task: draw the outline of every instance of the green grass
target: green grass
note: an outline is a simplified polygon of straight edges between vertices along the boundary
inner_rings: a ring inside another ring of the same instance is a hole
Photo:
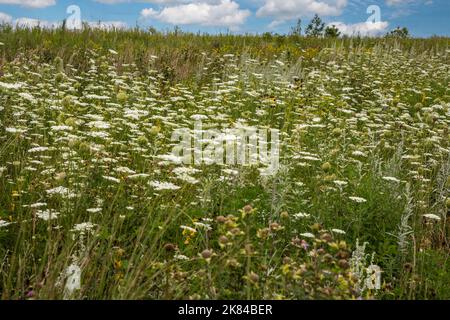
[[[448,38],[416,39],[321,39],[273,35],[198,35],[172,32],[151,34],[137,30],[117,31],[86,30],[76,33],[63,30],[14,30],[5,26],[0,29],[1,54],[0,109],[0,298],[5,299],[349,299],[449,299],[449,209],[450,167],[449,130],[450,114]],[[217,165],[182,165],[161,159],[174,148],[170,137],[176,128],[194,128],[193,115],[205,115],[204,126],[227,129],[240,124],[281,130],[280,169],[275,176],[264,177],[260,172],[261,166]],[[370,263],[382,268],[381,288],[374,291],[363,286]],[[171,182],[177,190],[157,190],[151,182]],[[69,269],[79,271],[79,277],[68,274]],[[69,281],[74,280],[76,289],[71,291]]]

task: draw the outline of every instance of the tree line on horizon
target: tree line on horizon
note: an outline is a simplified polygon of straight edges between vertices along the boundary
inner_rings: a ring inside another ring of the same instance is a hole
[[[324,21],[316,13],[305,29],[305,36],[312,37],[316,37],[337,38],[342,35],[341,31],[333,24],[326,26]],[[385,37],[405,38],[409,38],[409,32],[408,28],[398,26],[398,27],[386,33]],[[290,35],[298,36],[302,36],[303,27],[302,26],[302,20],[298,19],[295,26],[291,27]]]

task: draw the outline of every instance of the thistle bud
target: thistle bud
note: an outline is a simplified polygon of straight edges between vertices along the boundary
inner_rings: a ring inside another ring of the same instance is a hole
[[[168,243],[164,245],[164,247],[165,251],[169,252],[171,251],[175,251],[176,247],[175,245],[171,243]]]
[[[222,223],[226,222],[226,218],[223,216],[219,216],[216,218],[216,222],[221,223]]]
[[[251,282],[256,283],[259,281],[259,277],[256,273],[252,272],[251,271],[248,275],[248,278]]]
[[[204,249],[206,250],[202,251],[201,255],[204,259],[208,259],[211,258],[212,254],[212,251],[208,249]]]
[[[328,162],[324,162],[326,163],[323,163],[321,167],[323,171],[329,171],[331,168],[331,164]]]
[[[289,216],[288,212],[284,211],[282,212],[281,212],[280,216],[282,219],[286,219],[290,217]]]
[[[123,103],[127,101],[128,100],[128,96],[125,92],[121,91],[117,94],[117,100],[121,103]]]

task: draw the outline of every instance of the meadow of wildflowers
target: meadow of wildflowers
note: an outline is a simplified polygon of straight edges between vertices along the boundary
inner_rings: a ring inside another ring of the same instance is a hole
[[[0,297],[3,299],[450,299],[450,123],[449,40],[249,38],[242,48],[226,36],[156,35],[160,47],[143,50],[152,37],[124,31],[0,30]],[[241,127],[276,129],[279,132],[278,169],[268,175],[261,163],[220,163],[204,159],[188,164],[173,153],[175,130],[185,129],[189,137],[200,133],[201,143],[211,144],[213,139],[201,133],[211,128],[220,131]],[[86,31],[93,40],[80,46]],[[202,120],[202,130],[194,130],[194,122]]]

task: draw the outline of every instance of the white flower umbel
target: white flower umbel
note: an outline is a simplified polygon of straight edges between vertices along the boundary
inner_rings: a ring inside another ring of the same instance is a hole
[[[60,213],[53,210],[39,210],[36,212],[36,216],[40,219],[44,220],[45,221],[49,221],[57,218]]]
[[[167,182],[151,181],[150,180],[149,185],[158,191],[167,190],[177,190],[181,188],[173,183]]]
[[[442,218],[437,215],[433,214],[424,214],[423,216],[428,219],[431,220],[440,221],[441,219]]]
[[[0,220],[0,228],[5,227],[6,227],[11,224],[13,223],[5,221],[4,220]]]
[[[353,201],[358,203],[362,203],[367,202],[367,200],[361,197],[351,196],[348,198]]]
[[[315,238],[315,235],[311,233],[305,232],[307,233],[301,233],[300,236],[308,238]]]
[[[50,195],[59,195],[66,198],[73,198],[77,196],[68,189],[68,188],[61,186],[47,190],[46,192]]]
[[[86,233],[92,233],[94,228],[96,227],[96,225],[90,222],[85,222],[77,224],[76,224],[71,231],[75,232]]]

